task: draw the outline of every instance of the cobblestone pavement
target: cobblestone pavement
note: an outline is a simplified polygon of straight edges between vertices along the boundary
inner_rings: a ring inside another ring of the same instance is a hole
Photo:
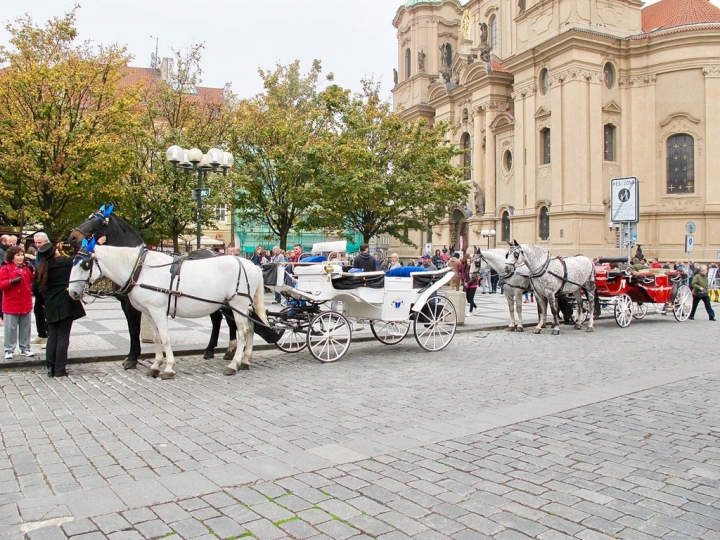
[[[322,365],[305,353],[287,355],[272,351],[257,353],[251,371],[223,378],[221,360],[180,357],[175,381],[149,379],[140,371],[124,371],[115,363],[83,364],[67,379],[47,379],[40,370],[19,370],[0,373],[0,538],[56,539],[227,538],[400,539],[409,538],[582,539],[720,539],[720,363],[707,338],[718,329],[700,315],[697,320],[679,324],[671,318],[652,317],[621,331],[612,320],[599,321],[593,334],[563,329],[562,336],[519,334],[497,331],[460,334],[442,353],[423,353],[410,336],[395,348],[375,343],[356,343],[339,363]]]

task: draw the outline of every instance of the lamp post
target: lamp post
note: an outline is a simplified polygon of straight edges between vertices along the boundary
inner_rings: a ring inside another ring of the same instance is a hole
[[[487,238],[487,249],[490,249],[490,238],[495,236],[497,232],[493,229],[491,230],[487,230],[485,229],[481,231],[481,235],[485,238]]]
[[[211,148],[205,155],[199,148],[184,149],[176,145],[169,147],[166,153],[167,160],[172,163],[174,171],[178,166],[188,174],[192,171],[197,171],[197,189],[193,189],[192,196],[197,202],[197,228],[196,232],[197,238],[196,250],[201,248],[201,222],[202,200],[209,195],[209,189],[203,187],[203,181],[208,173],[222,171],[223,177],[234,164],[234,158],[231,153],[222,151],[216,148]]]

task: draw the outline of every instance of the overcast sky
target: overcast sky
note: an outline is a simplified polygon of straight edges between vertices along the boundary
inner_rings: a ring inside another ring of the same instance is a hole
[[[185,50],[189,44],[203,42],[206,46],[203,56],[203,86],[220,87],[229,81],[238,97],[249,97],[263,91],[257,68],[272,69],[278,63],[287,64],[299,59],[303,73],[310,68],[313,58],[322,60],[324,73],[333,72],[336,84],[359,91],[361,78],[366,77],[381,81],[383,95],[389,97],[397,58],[396,32],[392,20],[403,0],[213,0],[205,2],[177,0],[0,0],[0,43],[7,44],[9,36],[5,30],[6,23],[28,12],[37,24],[70,11],[75,3],[81,3],[76,19],[80,37],[97,42],[126,44],[134,59],[131,66],[148,67],[158,39],[159,56],[172,56],[172,49]]]
[[[389,97],[392,84],[392,71],[397,62],[396,31],[391,22],[403,0],[212,0],[206,2],[178,0],[0,0],[0,43],[7,44],[9,34],[3,29],[7,22],[28,12],[37,24],[70,11],[75,3],[81,3],[76,20],[81,38],[106,44],[115,43],[125,44],[134,58],[132,66],[148,67],[158,39],[159,56],[172,56],[172,48],[183,50],[193,43],[205,42],[203,86],[220,87],[229,81],[238,97],[249,97],[263,90],[256,68],[271,69],[278,63],[287,64],[299,58],[303,71],[308,71],[313,59],[322,59],[324,73],[334,72],[336,84],[355,90],[360,90],[360,80],[364,77],[381,81],[383,95]]]

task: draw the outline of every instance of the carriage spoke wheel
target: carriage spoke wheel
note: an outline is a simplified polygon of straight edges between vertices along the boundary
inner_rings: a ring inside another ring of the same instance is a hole
[[[373,334],[380,342],[386,345],[393,345],[402,341],[409,331],[410,327],[410,321],[392,321],[370,320],[370,327]]]
[[[644,304],[635,304],[634,315],[633,315],[636,319],[640,320],[644,318],[647,313],[648,309],[648,307],[646,303],[642,303]]]
[[[456,311],[452,303],[445,296],[437,296],[429,299],[425,306],[418,312],[414,322],[414,332],[416,340],[421,347],[428,351],[438,351],[444,349],[452,340],[456,331],[457,321]]]
[[[634,305],[630,297],[625,294],[621,294],[616,299],[614,310],[615,320],[618,325],[623,328],[627,327],[632,321],[634,309]]]
[[[291,353],[301,352],[307,345],[306,332],[303,327],[307,326],[307,317],[304,321],[299,320],[300,314],[295,315],[296,308],[293,306],[288,306],[281,310],[278,315],[279,322],[277,326],[286,330],[276,344],[277,347],[284,352]]]
[[[332,311],[326,311],[312,319],[307,335],[307,343],[309,350],[313,357],[322,362],[327,363],[337,361],[345,354],[349,347],[351,340],[351,328],[349,323],[345,317],[339,313]]]
[[[687,285],[683,285],[678,288],[673,304],[673,313],[676,320],[681,322],[687,320],[691,311],[693,302],[691,289]]]

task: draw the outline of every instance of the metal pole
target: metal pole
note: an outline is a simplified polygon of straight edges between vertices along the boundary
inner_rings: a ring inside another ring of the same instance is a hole
[[[196,249],[200,251],[201,245],[201,221],[202,201],[201,192],[203,185],[203,173],[202,169],[198,168],[198,187],[197,210],[197,229],[196,233],[197,237],[197,244]]]

